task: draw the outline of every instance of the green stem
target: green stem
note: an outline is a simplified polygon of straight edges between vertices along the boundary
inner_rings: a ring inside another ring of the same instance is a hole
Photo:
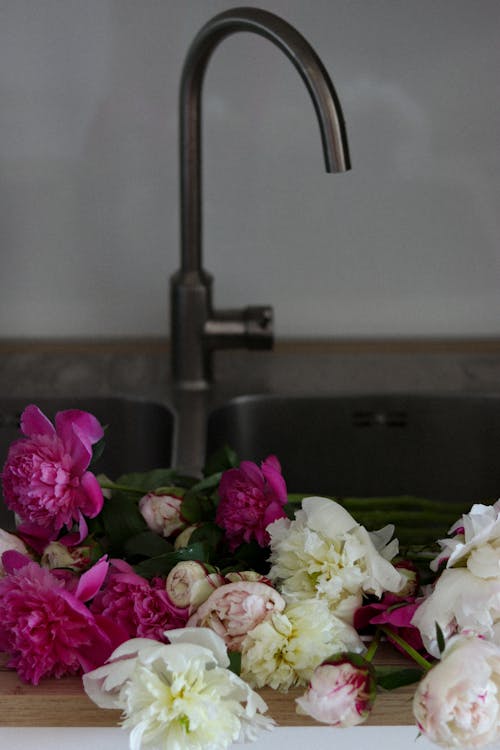
[[[430,670],[433,665],[390,628],[383,625],[380,630],[385,633],[388,637],[400,646],[420,667],[426,671]]]
[[[381,635],[381,631],[378,627],[375,635],[367,651],[364,655],[364,659],[370,663],[374,657],[380,642]]]
[[[101,489],[106,489],[140,494],[141,495],[145,494],[144,490],[134,487],[118,484],[110,480],[99,478],[99,482]]]

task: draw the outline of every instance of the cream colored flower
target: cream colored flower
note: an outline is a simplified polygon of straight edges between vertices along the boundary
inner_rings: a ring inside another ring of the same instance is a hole
[[[430,740],[445,748],[479,748],[500,741],[500,649],[496,645],[477,637],[463,635],[452,638],[446,647],[441,659],[425,676],[419,684],[414,697],[413,710],[419,729]]]
[[[254,687],[260,688],[265,686],[284,691],[295,685],[304,684],[309,680],[315,668],[329,656],[340,651],[363,651],[363,646],[355,629],[332,614],[326,601],[312,599],[288,605],[282,613],[276,613],[249,632],[242,645],[242,676]]]
[[[447,568],[466,565],[473,574],[480,578],[489,578],[500,576],[500,499],[493,505],[474,504],[469,513],[463,515],[449,530],[451,537],[439,541],[441,551],[437,558],[431,562],[431,569],[436,571],[445,560]]]
[[[302,510],[297,511],[294,522],[281,518],[267,528],[271,538],[271,569],[268,577],[280,584],[280,589],[285,597],[294,602],[314,597],[327,600],[335,613],[351,623],[354,610],[360,605],[362,593],[380,595],[385,591],[397,592],[405,586],[406,579],[389,561],[398,551],[397,539],[390,542],[394,529],[392,525],[375,532],[369,532],[357,523],[343,507],[328,498],[313,497],[303,500]]]
[[[173,643],[167,645],[147,639],[131,639],[116,649],[108,664],[83,676],[84,687],[90,697],[99,707],[121,709],[124,715],[122,726],[130,731],[130,750],[154,750],[167,747],[171,750],[223,750],[235,742],[256,739],[258,728],[272,728],[272,720],[262,715],[267,709],[265,702],[240,678],[227,669],[229,662],[224,644],[216,634],[209,630],[185,628],[167,633]]]
[[[481,579],[475,576],[466,568],[445,569],[438,579],[433,590],[418,607],[412,619],[412,624],[419,629],[425,647],[430,654],[439,657],[439,651],[436,632],[436,622],[446,637],[465,630],[495,641],[500,645],[500,578]]]

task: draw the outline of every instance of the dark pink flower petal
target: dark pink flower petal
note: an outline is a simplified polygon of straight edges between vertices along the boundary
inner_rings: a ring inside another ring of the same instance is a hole
[[[5,573],[9,574],[13,573],[27,565],[32,560],[27,555],[15,550],[8,550],[2,554],[2,563]]]
[[[90,569],[81,575],[75,594],[76,598],[84,602],[85,602],[95,597],[103,584],[109,568],[109,564],[106,558],[102,558]]]
[[[21,417],[21,422],[20,424],[23,434],[29,437],[37,435],[53,436],[55,433],[54,427],[50,421],[41,411],[37,406],[32,404],[25,408]]]
[[[247,480],[254,485],[259,488],[264,488],[264,480],[263,473],[256,464],[250,461],[242,461],[239,466],[239,471],[242,472]],[[238,471],[237,469],[233,471]]]
[[[104,501],[103,493],[99,483],[95,475],[90,472],[85,472],[81,478],[81,486],[86,496],[86,502],[83,504],[81,509],[87,517],[92,518],[96,517],[102,509]]]
[[[74,470],[81,474],[86,470],[92,457],[92,446],[103,437],[104,431],[97,419],[89,413],[78,410],[67,410],[57,413],[55,419],[56,431],[66,450],[72,457]]]

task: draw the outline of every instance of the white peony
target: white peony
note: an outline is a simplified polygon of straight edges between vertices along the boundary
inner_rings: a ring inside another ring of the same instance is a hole
[[[130,731],[130,750],[154,750],[167,747],[171,750],[223,750],[235,742],[256,739],[258,728],[272,728],[273,721],[261,714],[268,709],[266,703],[239,677],[227,669],[229,661],[223,641],[212,631],[200,628],[186,628],[167,632],[172,643],[167,645],[148,639],[131,639],[116,649],[107,664],[83,676],[84,688],[91,699],[100,707],[122,709],[124,716],[122,726]]]
[[[268,577],[278,582],[283,595],[291,601],[315,598],[327,600],[333,611],[348,622],[352,621],[353,612],[360,604],[363,593],[380,596],[384,591],[397,592],[405,586],[406,579],[389,561],[398,551],[397,540],[390,541],[394,528],[391,524],[376,532],[369,532],[355,521],[351,515],[339,504],[327,498],[311,497],[303,500],[301,509],[295,514],[295,520],[279,519],[267,527],[270,539],[272,566]]]
[[[304,684],[310,679],[315,668],[332,654],[342,651],[362,652],[365,648],[354,628],[332,614],[326,601],[311,599],[288,605],[283,612],[276,612],[249,632],[242,645],[242,676],[254,687],[260,688],[266,686],[282,691],[299,684]]]
[[[445,569],[438,579],[432,592],[417,609],[412,619],[412,624],[418,628],[427,651],[434,656],[439,656],[436,632],[436,623],[438,623],[445,637],[464,630],[494,640],[500,645],[500,578],[482,579],[475,576],[466,568]]]
[[[442,562],[446,561],[446,568],[465,564],[477,577],[488,578],[500,575],[500,499],[493,505],[474,504],[469,513],[463,515],[449,530],[451,537],[439,541],[441,551],[437,558],[431,562],[431,569],[436,571]]]
[[[429,740],[447,748],[467,747],[478,748],[500,740],[500,650],[497,645],[477,637],[460,635],[451,639],[438,663],[428,672],[419,684],[414,697],[413,710],[419,729]]]

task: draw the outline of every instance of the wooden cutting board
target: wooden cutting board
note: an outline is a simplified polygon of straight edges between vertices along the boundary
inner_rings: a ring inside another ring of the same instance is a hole
[[[120,719],[120,711],[100,709],[89,699],[83,690],[80,677],[70,677],[54,680],[46,680],[36,687],[21,682],[16,673],[5,666],[6,658],[0,654],[0,726],[59,726],[63,727],[74,726],[86,727],[116,726]],[[370,718],[366,723],[372,725],[413,725],[412,700],[416,685],[411,685],[390,692],[380,691]],[[283,694],[270,689],[262,689],[260,693],[268,705],[270,714],[280,726],[314,726],[316,721],[296,714],[294,698],[303,694],[303,689],[295,689]],[[392,650],[381,648],[377,662],[385,664],[412,666],[409,662]]]

